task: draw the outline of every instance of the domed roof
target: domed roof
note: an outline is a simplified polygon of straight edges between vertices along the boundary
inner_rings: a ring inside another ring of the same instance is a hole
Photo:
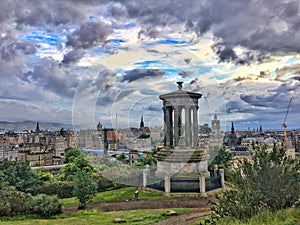
[[[263,142],[265,144],[272,144],[276,142],[276,140],[274,138],[270,137],[266,138]]]
[[[176,91],[161,95],[158,97],[162,100],[164,100],[176,98],[185,98],[200,99],[202,95],[202,94],[192,92],[184,91],[182,89],[182,83],[184,82],[177,82],[178,86],[178,90]]]

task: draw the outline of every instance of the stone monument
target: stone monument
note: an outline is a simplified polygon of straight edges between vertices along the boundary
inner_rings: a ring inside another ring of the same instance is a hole
[[[178,86],[178,90],[173,92],[161,95],[158,97],[163,101],[164,123],[164,147],[156,154],[157,164],[156,176],[160,177],[164,182],[164,188],[166,193],[186,191],[197,190],[203,194],[205,191],[205,177],[209,177],[208,166],[209,153],[208,155],[203,147],[202,150],[198,145],[198,101],[202,95],[198,93],[195,93],[182,90],[182,86],[183,82],[177,82]]]

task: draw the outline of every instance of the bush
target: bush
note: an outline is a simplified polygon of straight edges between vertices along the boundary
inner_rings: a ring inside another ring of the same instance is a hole
[[[238,219],[246,220],[263,209],[274,211],[288,208],[294,205],[300,197],[300,166],[299,159],[293,159],[286,156],[284,148],[277,148],[275,145],[271,152],[268,152],[264,146],[257,149],[253,154],[250,160],[244,160],[239,163],[238,168],[233,171],[231,176],[235,178],[231,181],[232,186],[231,190],[226,191],[215,206],[214,211],[217,217],[229,216]]]
[[[40,194],[36,196],[34,196],[35,205],[33,213],[40,215],[42,217],[48,218],[51,216],[59,214],[62,212],[62,205],[59,201],[58,197],[54,196],[49,196],[45,194]]]
[[[96,173],[93,174],[93,179],[97,184],[98,187],[97,190],[99,192],[115,189],[116,185],[116,183],[112,181],[109,180],[101,175],[100,175]]]
[[[34,203],[32,196],[28,194],[18,191],[11,187],[6,188],[2,189],[4,190],[0,190],[0,200],[1,198],[0,205],[0,216],[12,216],[24,214],[28,214],[32,213],[33,209]]]
[[[260,204],[259,200],[258,193],[250,189],[249,189],[242,191],[238,191],[233,189],[233,190],[226,191],[222,197],[218,198],[218,202],[216,204],[214,209],[214,213],[218,216],[215,217],[225,217],[227,216],[235,218],[241,220],[246,220],[252,217],[252,215],[253,215],[257,214],[261,207]]]
[[[32,190],[31,194],[35,195],[39,194],[56,195],[60,198],[66,198],[73,197],[73,191],[74,187],[73,182],[69,181],[47,181],[40,185],[35,186]]]

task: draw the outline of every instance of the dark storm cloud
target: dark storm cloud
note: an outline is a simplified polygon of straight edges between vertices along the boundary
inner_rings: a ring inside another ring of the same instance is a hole
[[[73,97],[74,93],[77,83],[77,78],[68,73],[68,71],[65,71],[64,68],[59,65],[59,63],[51,58],[43,58],[38,64],[33,67],[33,69],[25,73],[20,77],[23,81],[31,83],[35,83],[44,89],[49,90],[61,96],[69,97]]]
[[[122,100],[126,97],[134,93],[135,91],[131,89],[122,89],[122,87],[120,86],[118,87],[113,87],[109,89],[109,90],[105,92],[101,92],[97,100],[97,105],[102,106],[106,106],[110,105],[114,103],[120,102]]]
[[[44,26],[49,27],[49,25],[53,25],[57,26],[61,24],[74,23],[80,23],[88,19],[85,14],[86,4],[75,4],[70,1],[63,1],[49,0],[45,1],[27,0],[18,1],[13,1],[16,3],[11,5],[12,8],[10,10],[15,15],[15,21],[19,27],[24,25],[37,26]]]
[[[297,98],[299,94],[300,90],[300,83],[298,82],[296,83],[291,82],[287,83],[284,83],[275,88],[268,90],[266,90],[260,94],[242,94],[240,95],[240,99],[244,102],[245,102],[252,106],[259,107],[263,107],[277,109],[285,109],[286,105],[290,98],[295,97],[293,98]]]
[[[164,72],[163,72],[158,69],[135,69],[126,73],[126,75],[124,76],[122,81],[124,82],[125,81],[132,82],[140,79],[149,77],[154,78],[161,77],[166,73]]]
[[[114,24],[119,19],[124,22],[127,17],[136,21],[142,26],[139,36],[149,36],[155,38],[159,37],[164,30],[160,28],[176,25],[185,24],[187,29],[196,33],[200,36],[209,31],[213,33],[215,40],[214,48],[221,61],[234,61],[245,65],[251,61],[261,61],[268,54],[279,55],[289,53],[300,53],[300,29],[299,0],[268,0],[264,1],[250,0],[234,0],[230,1],[216,0],[205,1],[199,0],[171,0],[164,1],[158,0],[102,1],[63,1],[51,0],[45,1],[23,0],[7,1],[0,2],[0,23],[2,23],[1,30],[12,30],[16,32],[27,26],[44,27],[55,30],[60,24],[81,25],[79,29],[68,35],[68,45],[77,48],[89,48],[103,42],[111,32],[110,27],[102,22],[88,23],[89,17],[101,15]],[[245,48],[244,52],[238,55],[233,49],[239,45]],[[106,10],[100,10],[105,4]]]
[[[36,47],[35,43],[31,41],[21,42],[18,41],[13,39],[7,38],[1,38],[0,41],[0,54],[1,60],[8,61],[15,59],[17,57],[24,55],[34,54],[36,51],[37,50]]]
[[[286,1],[276,0],[259,1],[253,0],[238,0],[226,1],[220,0],[200,1],[186,0],[188,1],[174,0],[170,1],[148,0],[137,0],[135,1],[127,1],[124,3],[127,7],[128,13],[131,17],[139,19],[140,22],[150,29],[154,29],[155,26],[165,26],[185,23],[188,29],[195,31],[199,36],[211,30],[215,37],[217,46],[216,51],[222,61],[235,61],[244,64],[252,60],[261,61],[266,54],[282,54],[294,52],[300,53],[300,44],[299,40],[300,32],[299,0],[290,0]],[[237,46],[241,46],[247,49],[241,56],[237,56],[233,48]]]
[[[123,99],[134,92],[134,90],[126,87],[122,82],[118,82],[117,78],[115,73],[105,67],[100,65],[85,69],[80,72],[86,74],[79,82],[78,86],[76,88],[76,101],[81,104],[85,104],[85,102],[92,100],[90,99],[94,99],[98,106],[107,106],[119,101]],[[91,101],[94,102],[94,100]]]
[[[63,64],[67,64],[74,63],[78,62],[84,55],[84,50],[82,49],[75,49],[71,51],[64,55],[64,57],[62,61]]]
[[[244,110],[241,104],[241,102],[232,100],[230,101],[226,104],[226,113],[231,114],[229,113],[234,113],[243,111]]]
[[[88,23],[83,25],[77,30],[68,35],[66,44],[75,48],[81,48],[85,49],[90,48],[100,43],[105,41],[107,37],[112,31],[110,27],[104,23],[102,22],[90,22]]]

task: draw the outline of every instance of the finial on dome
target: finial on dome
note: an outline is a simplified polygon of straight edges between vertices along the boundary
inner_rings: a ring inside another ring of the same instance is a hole
[[[182,86],[183,82],[181,81],[179,81],[177,82],[178,86],[178,90],[182,90]]]

